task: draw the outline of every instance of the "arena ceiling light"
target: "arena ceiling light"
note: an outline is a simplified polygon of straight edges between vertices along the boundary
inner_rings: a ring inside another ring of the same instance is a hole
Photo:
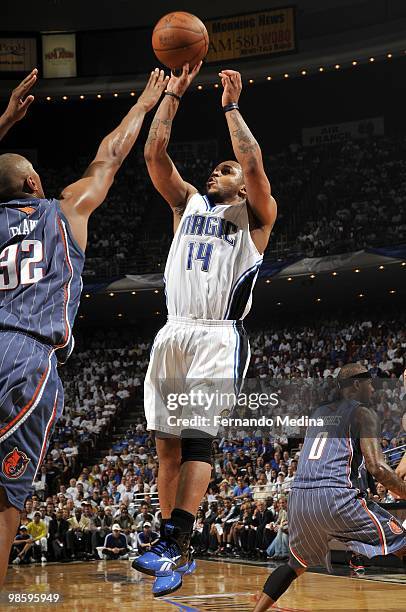
[[[402,262],[401,266],[406,266],[406,262]]]
[[[118,93],[114,93],[113,96],[113,97],[117,98],[119,94]]]
[[[136,291],[132,291],[132,293],[131,291],[132,295],[136,295]]]
[[[134,97],[136,95],[135,92],[131,91],[133,92],[130,92],[130,96]]]
[[[47,101],[51,101],[52,100],[51,96],[47,96],[46,99]]]
[[[352,66],[357,66],[358,64],[359,63],[355,60],[352,61]]]
[[[395,294],[396,292],[396,290],[390,290],[389,293],[391,294]]]
[[[332,276],[336,277],[334,276],[337,276],[337,272],[333,272],[332,275]]]
[[[157,290],[154,290],[154,293],[157,294],[159,293],[159,290],[155,289]]]
[[[307,71],[306,70],[302,70],[301,73],[303,76],[307,75]]]
[[[384,270],[384,266],[382,265],[380,265],[379,268],[379,270]]]
[[[374,61],[375,63],[375,58],[374,57],[370,57],[369,60],[369,62],[373,63]]]
[[[86,293],[88,294],[85,294],[86,299],[87,298],[90,298],[91,297],[90,294]]]
[[[364,298],[365,296],[365,294],[361,293],[359,294],[358,295],[359,298]]]
[[[272,80],[272,76],[268,75],[267,78],[268,81],[271,81]]]
[[[110,297],[114,297],[115,293],[114,295],[114,292],[110,292],[109,295]]]
[[[359,273],[360,272],[360,268],[359,270],[358,268],[354,270],[355,273]]]
[[[393,56],[392,53],[388,53],[387,56],[388,59],[392,59]]]
[[[289,74],[287,73],[285,73],[284,76],[285,79],[289,78]]]
[[[316,301],[318,303],[320,303],[322,301],[321,298],[317,298]]]
[[[62,95],[62,99],[65,101],[68,100],[68,96],[64,95],[63,97]]]
[[[198,90],[202,90],[203,88],[203,86],[202,85],[198,85],[197,88]]]
[[[324,72],[324,67],[319,67],[319,72]]]
[[[103,98],[102,97],[102,95],[101,94],[97,94],[96,98],[97,97],[99,99]]]
[[[85,98],[85,97],[83,94],[78,97],[82,100],[86,99]]]
[[[253,79],[249,79],[249,83],[252,84],[254,83],[254,80]]]
[[[315,277],[315,274],[311,274],[310,277],[312,279],[316,278]]]
[[[336,64],[335,67],[336,71],[337,70],[341,68],[340,64]]]

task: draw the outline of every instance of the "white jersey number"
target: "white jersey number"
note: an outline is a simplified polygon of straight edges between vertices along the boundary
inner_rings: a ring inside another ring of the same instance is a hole
[[[309,454],[309,459],[314,460],[319,460],[321,457],[327,441],[328,436],[328,432],[321,432],[315,438]]]
[[[34,265],[43,261],[43,246],[41,241],[37,240],[25,240],[20,244],[14,244],[7,247],[0,253],[0,290],[13,290],[17,288],[19,284],[23,285],[27,285],[36,283],[44,277],[44,269]],[[22,258],[20,265],[20,270],[18,270],[18,261],[17,263],[19,245],[21,247],[21,251],[30,255]]]

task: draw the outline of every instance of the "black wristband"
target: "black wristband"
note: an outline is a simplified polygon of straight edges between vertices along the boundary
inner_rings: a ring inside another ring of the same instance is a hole
[[[239,110],[239,108],[238,103],[233,102],[223,107],[224,114],[225,113],[226,113],[233,110]]]
[[[171,96],[178,100],[179,103],[181,100],[181,96],[171,91],[165,89],[164,94],[167,95]]]

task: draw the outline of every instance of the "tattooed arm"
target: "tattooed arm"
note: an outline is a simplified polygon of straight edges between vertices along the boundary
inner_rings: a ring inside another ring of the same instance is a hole
[[[361,405],[357,410],[356,417],[360,433],[360,441],[361,451],[365,459],[365,464],[366,468],[374,478],[401,499],[406,499],[406,482],[401,479],[389,466],[386,462],[380,446],[379,429],[376,415],[369,409]]]
[[[275,222],[277,214],[276,202],[271,193],[271,187],[263,166],[262,155],[259,145],[244,120],[239,110],[233,110],[226,113],[227,122],[231,137],[234,153],[242,168],[244,176],[248,203],[257,220],[270,232]],[[222,103],[223,107],[233,103],[238,103],[242,88],[241,74],[232,70],[225,70],[218,74],[222,80],[223,90]]]
[[[196,188],[184,181],[167,152],[169,142],[171,134],[172,123],[179,106],[179,101],[175,96],[165,95],[154,117],[144,149],[144,154],[150,177],[157,190],[172,208],[174,216],[174,232],[176,230],[190,196],[197,192]],[[185,64],[180,78],[172,75],[166,90],[181,97],[184,93],[200,69],[201,64],[197,65],[189,74],[189,66]]]

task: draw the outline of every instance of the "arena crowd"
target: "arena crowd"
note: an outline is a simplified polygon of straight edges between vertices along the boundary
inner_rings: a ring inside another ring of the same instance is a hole
[[[128,332],[103,330],[78,339],[77,347],[69,362],[61,371],[65,389],[65,411],[55,430],[48,454],[34,484],[35,493],[27,499],[10,559],[13,563],[125,558],[139,554],[158,539],[160,519],[157,485],[158,464],[153,434],[146,431],[142,411],[143,382],[148,363],[151,341]],[[287,556],[288,528],[286,508],[301,449],[300,433],[289,428],[241,428],[222,428],[213,444],[213,469],[211,482],[195,521],[193,543],[197,553],[244,557],[281,559]],[[406,339],[404,319],[375,319],[371,317],[350,320],[329,320],[306,326],[291,325],[251,334],[252,357],[247,379],[248,386],[254,381],[281,386],[299,384],[309,390],[308,396],[314,403],[336,388],[334,381],[343,362],[359,361],[368,367],[377,385],[373,402],[382,424],[381,444],[390,464],[396,463],[403,451],[397,450],[406,440],[401,421],[406,409],[406,393],[399,380],[406,365]],[[370,482],[370,495],[382,503],[395,501],[381,484]],[[135,415],[126,430],[118,434],[120,424],[127,414]],[[284,400],[287,409],[295,403],[295,394],[291,392]],[[243,416],[248,408],[243,407],[239,413]]]

